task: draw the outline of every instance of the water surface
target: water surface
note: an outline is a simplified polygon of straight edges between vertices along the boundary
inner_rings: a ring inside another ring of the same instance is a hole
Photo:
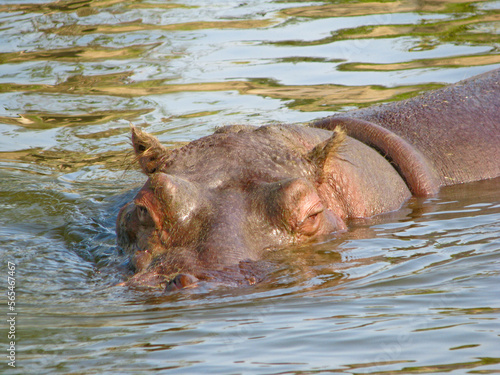
[[[277,252],[270,256],[277,266],[264,283],[250,287],[187,290],[170,295],[115,286],[125,278],[124,260],[115,246],[114,222],[118,210],[146,180],[133,165],[129,141],[129,122],[145,127],[167,145],[176,146],[210,133],[218,126],[232,124],[303,123],[341,111],[401,99],[500,67],[499,41],[500,5],[498,1],[223,1],[171,1],[62,0],[58,2],[2,0],[0,8],[0,286],[7,291],[7,261],[16,263],[16,369],[7,366],[7,297],[2,291],[1,372],[8,374],[330,374],[495,373],[500,371],[500,274],[500,179],[443,189],[437,197],[409,201],[400,211],[353,223],[350,231],[323,243]]]

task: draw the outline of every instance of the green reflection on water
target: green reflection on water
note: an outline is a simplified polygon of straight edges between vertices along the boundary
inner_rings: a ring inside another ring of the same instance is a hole
[[[265,20],[242,20],[240,21],[220,21],[190,22],[165,25],[149,24],[138,21],[134,21],[112,25],[103,24],[97,25],[73,25],[63,26],[56,28],[52,28],[44,30],[46,33],[50,33],[67,36],[75,36],[92,34],[97,33],[109,35],[109,34],[159,30],[168,31],[186,31],[210,29],[249,29],[253,28],[266,27],[271,25],[276,22]]]
[[[64,172],[66,173],[80,170],[85,167],[101,165],[110,170],[124,170],[128,168],[135,168],[134,161],[130,152],[112,152],[102,151],[96,154],[82,152],[63,150],[45,150],[37,149],[22,150],[13,152],[0,152],[0,160],[10,162],[9,166],[4,165],[4,169],[16,169],[17,164],[21,162],[35,163],[41,166],[50,167],[52,171]]]
[[[83,95],[108,95],[126,97],[131,97],[189,92],[237,91],[244,96],[248,94],[293,101],[287,106],[304,111],[310,111],[330,109],[338,109],[346,105],[357,105],[362,106],[379,101],[390,101],[404,99],[415,95],[425,90],[438,88],[442,85],[432,84],[386,88],[382,86],[369,86],[317,85],[298,86],[282,85],[272,80],[253,79],[246,82],[238,81],[212,82],[188,84],[167,84],[168,80],[154,80],[134,82],[129,82],[128,78],[133,72],[122,72],[124,73],[88,76],[78,75],[69,77],[66,81],[55,85],[46,85],[0,84],[0,92],[19,91],[78,94]],[[37,115],[23,115],[21,119],[0,118],[3,122],[20,124],[43,123],[43,121],[36,121]],[[123,111],[123,118],[134,117],[149,110],[137,110],[135,111]],[[218,111],[204,111],[203,114],[214,114]],[[79,116],[73,116],[73,122],[78,123]],[[109,114],[110,118],[119,117],[119,111],[115,115]],[[97,114],[88,114],[90,119]],[[104,113],[96,115],[104,117]]]
[[[31,129],[46,129],[60,127],[72,126],[93,125],[105,123],[118,119],[134,119],[143,114],[150,112],[150,109],[138,109],[136,110],[120,110],[98,111],[90,113],[77,115],[46,113],[28,113],[20,115],[16,118],[4,116],[0,116],[0,122],[7,124],[16,125]]]
[[[9,63],[19,63],[29,61],[45,61],[50,60],[54,61],[83,62],[122,59],[128,59],[140,57],[144,53],[158,45],[157,43],[150,45],[135,45],[122,48],[113,48],[96,46],[74,47],[53,50],[37,51],[26,51],[7,53],[0,53],[0,64]]]
[[[69,12],[80,11],[79,16],[84,16],[97,13],[99,8],[106,8],[114,5],[119,4],[125,9],[144,8],[173,9],[178,8],[196,8],[193,6],[188,6],[181,4],[172,3],[164,4],[159,3],[135,2],[125,2],[121,0],[63,0],[53,2],[37,4],[0,4],[0,12],[16,12],[21,11],[27,13],[65,12]],[[85,12],[85,10],[89,10],[89,12]]]

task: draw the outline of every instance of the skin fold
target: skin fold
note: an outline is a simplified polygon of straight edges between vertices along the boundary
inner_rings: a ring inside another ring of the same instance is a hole
[[[121,209],[117,219],[117,239],[119,247],[130,256],[130,264],[135,273],[125,284],[163,288],[167,291],[196,286],[200,281],[214,281],[235,285],[250,285],[260,281],[268,268],[261,259],[267,251],[317,240],[330,234],[345,231],[350,219],[363,218],[398,209],[411,195],[424,196],[435,194],[442,186],[500,176],[499,69],[492,72],[401,102],[354,111],[313,122],[310,127],[297,125],[229,126],[177,149],[167,149],[153,136],[132,126],[132,143],[137,161],[148,180],[135,198]]]

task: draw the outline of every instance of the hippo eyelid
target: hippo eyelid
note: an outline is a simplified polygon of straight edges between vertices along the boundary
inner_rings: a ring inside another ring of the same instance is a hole
[[[324,212],[324,209],[320,209],[322,210],[319,210],[310,214],[309,215],[306,219],[306,220],[310,218],[313,218]]]
[[[299,227],[301,226],[308,220],[316,218],[317,216],[324,212],[324,207],[322,206],[315,210],[311,210],[311,212],[307,214],[307,215],[303,220],[298,223]]]
[[[319,214],[323,212],[324,212],[325,208],[323,204],[319,201],[318,201],[307,210],[306,214],[306,218],[308,218]]]
[[[136,205],[137,214],[138,218],[141,222],[146,222],[151,220],[151,216],[148,209],[145,206],[141,205]]]

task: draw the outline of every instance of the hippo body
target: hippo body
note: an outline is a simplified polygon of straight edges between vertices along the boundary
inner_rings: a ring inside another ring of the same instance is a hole
[[[423,196],[435,194],[441,186],[500,176],[500,69],[403,102],[354,111],[313,122],[309,127],[296,125],[232,126],[221,128],[211,135],[192,142],[178,149],[168,150],[154,137],[133,127],[132,141],[137,159],[148,180],[133,200],[121,209],[117,219],[118,244],[130,257],[135,274],[127,283],[131,285],[151,285],[173,290],[195,285],[201,280],[231,280],[241,284],[252,284],[259,281],[262,265],[259,261],[266,252],[286,246],[314,241],[345,230],[350,219],[367,217],[398,209],[412,195]]]
[[[442,89],[428,92],[415,98],[399,102],[358,110],[316,121],[311,125],[327,129],[333,129],[340,124],[349,135],[389,155],[388,159],[393,159],[398,169],[408,168],[406,179],[414,194],[423,196],[436,193],[439,187],[497,177],[500,173],[500,69],[498,69],[460,82]],[[400,151],[403,142],[411,148],[404,153]],[[408,153],[413,154],[412,158],[407,157]]]

